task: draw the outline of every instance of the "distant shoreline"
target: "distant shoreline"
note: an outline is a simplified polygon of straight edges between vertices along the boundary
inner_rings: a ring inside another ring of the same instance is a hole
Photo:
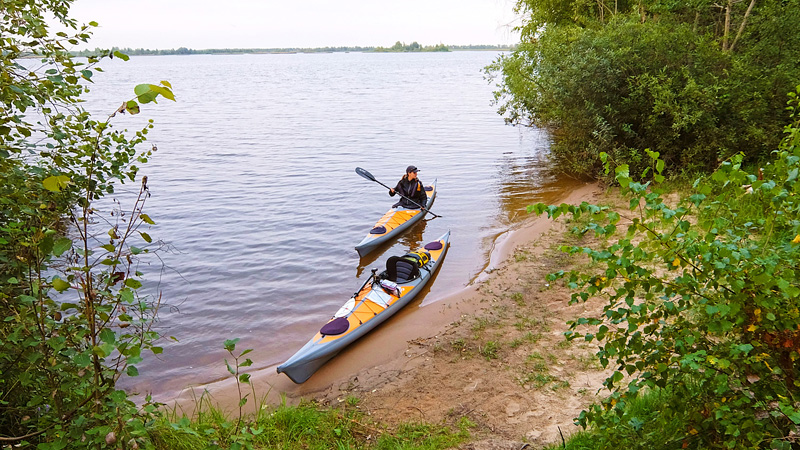
[[[501,45],[453,45],[447,46],[440,44],[436,46],[422,47],[415,43],[407,46],[398,44],[393,47],[327,47],[305,48],[235,48],[213,49],[191,49],[184,47],[173,49],[165,49],[121,48],[85,50],[70,52],[75,56],[90,56],[111,53],[117,51],[129,56],[154,55],[209,55],[257,54],[340,53],[411,53],[465,51],[511,51],[515,46]]]

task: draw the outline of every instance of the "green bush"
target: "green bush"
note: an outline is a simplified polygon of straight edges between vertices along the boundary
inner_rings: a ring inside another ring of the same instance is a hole
[[[725,34],[724,9],[703,0],[691,3],[666,1],[630,2],[620,1],[603,15],[585,3],[566,0],[519,0],[518,9],[528,19],[522,29],[522,44],[512,53],[502,56],[486,69],[491,78],[500,77],[495,97],[501,113],[512,123],[532,123],[555,130],[552,156],[563,170],[581,175],[602,176],[601,153],[607,153],[616,164],[626,164],[636,174],[649,164],[644,148],[657,148],[671,173],[710,172],[735,153],[743,152],[747,160],[760,160],[778,145],[781,126],[789,119],[783,107],[784,96],[800,78],[800,34],[794,32],[800,22],[800,1],[759,2],[748,13],[747,2],[731,2],[731,21]]]
[[[149,194],[146,178],[137,181],[138,165],[147,161],[153,150],[142,146],[152,123],[133,133],[115,129],[111,120],[120,113],[137,114],[141,105],[160,97],[174,99],[168,82],[136,86],[132,97],[103,120],[94,120],[80,105],[80,96],[88,90],[103,54],[81,59],[73,58],[65,48],[88,41],[93,23],[79,27],[68,15],[72,0],[4,0],[0,29],[0,180],[0,322],[0,444],[48,449],[112,446],[133,447],[146,442],[145,420],[155,411],[151,403],[139,408],[115,384],[123,376],[136,376],[143,351],[161,352],[151,327],[157,310],[157,301],[139,293],[144,275],[136,270],[138,256],[149,252],[152,239],[144,229],[154,221],[143,210]],[[117,184],[138,181],[139,193],[124,213],[96,210],[95,201],[112,192]],[[72,33],[48,34],[47,17],[53,16]],[[115,57],[128,58],[117,51]]]
[[[675,205],[668,203],[656,184],[636,182],[625,165],[616,166],[615,177],[630,202],[630,211],[622,213],[594,205],[531,206],[530,210],[552,216],[589,214],[593,221],[582,232],[593,232],[608,239],[597,247],[568,246],[565,251],[588,255],[600,269],[592,272],[560,272],[549,276],[551,280],[563,278],[576,291],[571,298],[576,303],[598,295],[607,300],[601,316],[581,318],[573,322],[567,338],[599,343],[600,364],[615,370],[604,384],[612,393],[606,401],[581,413],[577,422],[603,430],[626,425],[626,406],[642,390],[668,389],[673,393],[660,409],[686,419],[682,439],[689,448],[790,448],[800,421],[800,294],[800,181],[800,115],[798,89],[790,99],[789,112],[793,120],[771,161],[754,174],[742,169],[742,155],[735,155],[708,178],[697,180],[690,195]],[[641,175],[651,175],[657,183],[663,180],[664,163],[656,152],[648,152],[654,167]],[[617,225],[623,217],[631,222],[626,231],[617,235]]]

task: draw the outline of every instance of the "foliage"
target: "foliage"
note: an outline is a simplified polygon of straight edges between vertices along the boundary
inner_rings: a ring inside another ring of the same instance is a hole
[[[144,417],[155,410],[148,400],[141,413],[124,392],[114,387],[121,376],[136,376],[143,351],[161,352],[151,327],[159,301],[139,294],[143,275],[136,269],[138,255],[147,254],[155,244],[144,229],[155,222],[142,210],[149,195],[146,177],[140,179],[139,193],[128,206],[105,201],[106,212],[96,201],[113,192],[115,184],[137,181],[138,164],[146,162],[153,150],[141,147],[152,124],[134,133],[115,129],[110,121],[121,113],[138,114],[140,105],[153,102],[159,97],[175,100],[169,83],[136,85],[133,96],[103,120],[95,120],[80,106],[80,97],[102,69],[96,65],[105,54],[79,60],[70,55],[66,47],[88,41],[93,23],[79,27],[68,15],[72,0],[9,0],[3,2],[4,17],[0,22],[0,101],[0,175],[0,318],[0,444],[34,445],[41,450],[112,445],[135,447],[145,438]],[[45,18],[50,14],[75,34],[60,32],[51,37]],[[127,60],[127,55],[117,52],[112,55]]]
[[[590,428],[570,435],[565,442],[546,447],[547,450],[602,450],[612,448],[669,449],[682,447],[683,443],[681,437],[688,425],[686,416],[679,416],[668,410],[663,409],[663,405],[673,400],[669,397],[677,395],[669,389],[657,389],[652,391],[647,391],[627,401],[618,425],[612,428],[598,429]],[[616,415],[617,411],[607,411],[605,415]]]
[[[380,429],[355,408],[320,408],[312,403],[302,403],[296,406],[289,406],[284,403],[277,406],[258,404],[256,415],[246,421],[247,426],[238,433],[234,432],[236,419],[229,418],[209,401],[201,399],[202,408],[190,418],[173,414],[160,417],[149,431],[151,440],[157,450],[190,449],[203,448],[210,449],[233,448],[262,449],[294,449],[298,448],[317,449],[427,449],[432,450],[452,448],[468,438],[469,429],[475,425],[464,419],[458,426],[458,431],[451,430],[447,427],[420,423],[403,423],[394,431]],[[244,434],[248,439],[242,444],[241,438]]]
[[[252,361],[248,358],[240,362],[241,357],[251,352],[254,349],[246,349],[242,351],[237,355],[234,353],[236,345],[241,338],[235,338],[224,341],[224,348],[234,360],[234,364],[232,366],[226,358],[225,362],[228,372],[235,378],[239,400],[238,405],[239,411],[238,420],[233,435],[235,436],[231,450],[238,450],[244,448],[249,448],[249,444],[254,436],[252,427],[248,428],[241,428],[243,416],[243,407],[247,404],[249,394],[242,394],[242,383],[249,385],[254,389],[250,379],[251,374],[241,372],[242,368],[252,366]]]
[[[581,175],[602,176],[601,152],[638,173],[649,163],[643,148],[657,148],[672,173],[711,171],[736,152],[743,151],[747,160],[763,159],[778,145],[780,128],[788,119],[783,108],[783,96],[800,78],[800,36],[796,31],[800,18],[800,0],[734,2],[653,0],[586,1],[582,0],[518,0],[517,9],[526,20],[520,28],[522,42],[516,50],[497,59],[486,71],[490,79],[499,81],[494,100],[509,123],[531,123],[556,129],[553,157],[563,170]]]
[[[598,248],[574,246],[564,250],[589,256],[599,269],[591,272],[559,272],[549,276],[551,280],[564,278],[574,290],[573,303],[599,295],[607,300],[601,316],[581,318],[571,323],[568,338],[598,343],[600,364],[615,370],[603,385],[612,392],[607,401],[580,414],[579,424],[604,430],[624,425],[625,407],[640,391],[668,388],[675,392],[661,408],[664,413],[686,418],[687,424],[681,437],[684,448],[790,448],[800,423],[800,292],[797,270],[800,259],[800,182],[800,85],[788,104],[792,121],[771,161],[753,174],[742,168],[743,155],[735,155],[709,178],[697,180],[690,196],[671,206],[658,186],[666,166],[658,153],[647,150],[653,165],[640,176],[652,176],[656,184],[636,182],[627,165],[617,164],[614,174],[630,204],[630,215],[590,204],[553,206],[533,205],[529,210],[555,217],[568,213],[576,217],[587,214],[593,219],[583,230],[607,239]],[[617,236],[617,227],[623,219],[628,222],[627,232]]]
[[[381,47],[377,47],[373,50],[376,52],[450,52],[449,48],[443,44],[438,44],[434,46],[422,46],[417,42],[415,41],[407,45],[403,42],[397,41],[393,46],[388,48]]]

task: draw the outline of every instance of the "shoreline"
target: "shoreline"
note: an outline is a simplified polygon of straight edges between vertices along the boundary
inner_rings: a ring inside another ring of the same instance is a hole
[[[351,392],[374,394],[386,390],[419,372],[430,360],[426,355],[430,349],[424,350],[428,343],[452,332],[459,322],[482,313],[486,308],[486,286],[493,282],[507,283],[521,278],[512,269],[510,277],[507,268],[516,249],[543,239],[547,234],[559,233],[558,223],[543,216],[530,218],[500,234],[495,240],[487,264],[466,287],[421,307],[425,293],[413,302],[417,307],[406,307],[363,338],[355,342],[326,364],[305,383],[296,385],[284,375],[274,372],[277,364],[251,371],[251,380],[256,398],[268,404],[295,404],[305,399],[312,399],[326,403],[335,403]],[[239,399],[235,379],[229,378],[202,385],[185,387],[165,404],[189,415],[196,410],[198,401],[204,396],[210,396],[213,402],[224,411],[238,410]],[[603,191],[597,183],[583,185],[569,193],[557,202],[574,204],[600,195]],[[246,409],[251,410],[259,402],[249,401]]]

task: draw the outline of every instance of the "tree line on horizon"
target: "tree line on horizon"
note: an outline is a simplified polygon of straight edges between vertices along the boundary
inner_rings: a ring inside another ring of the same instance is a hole
[[[391,47],[359,46],[317,47],[310,48],[300,47],[270,48],[229,48],[207,49],[195,49],[184,47],[166,49],[124,48],[114,47],[107,53],[112,54],[117,51],[123,54],[132,56],[143,55],[185,55],[208,54],[252,54],[273,53],[277,54],[288,53],[326,53],[349,52],[402,52],[431,51],[444,52],[454,50],[462,51],[475,50],[496,50],[500,51],[512,49],[516,46],[487,44],[450,45],[438,44],[434,46],[422,46],[416,41],[408,45],[399,41]],[[93,50],[83,50],[70,52],[73,56],[86,57],[97,54],[105,50],[97,48]]]

